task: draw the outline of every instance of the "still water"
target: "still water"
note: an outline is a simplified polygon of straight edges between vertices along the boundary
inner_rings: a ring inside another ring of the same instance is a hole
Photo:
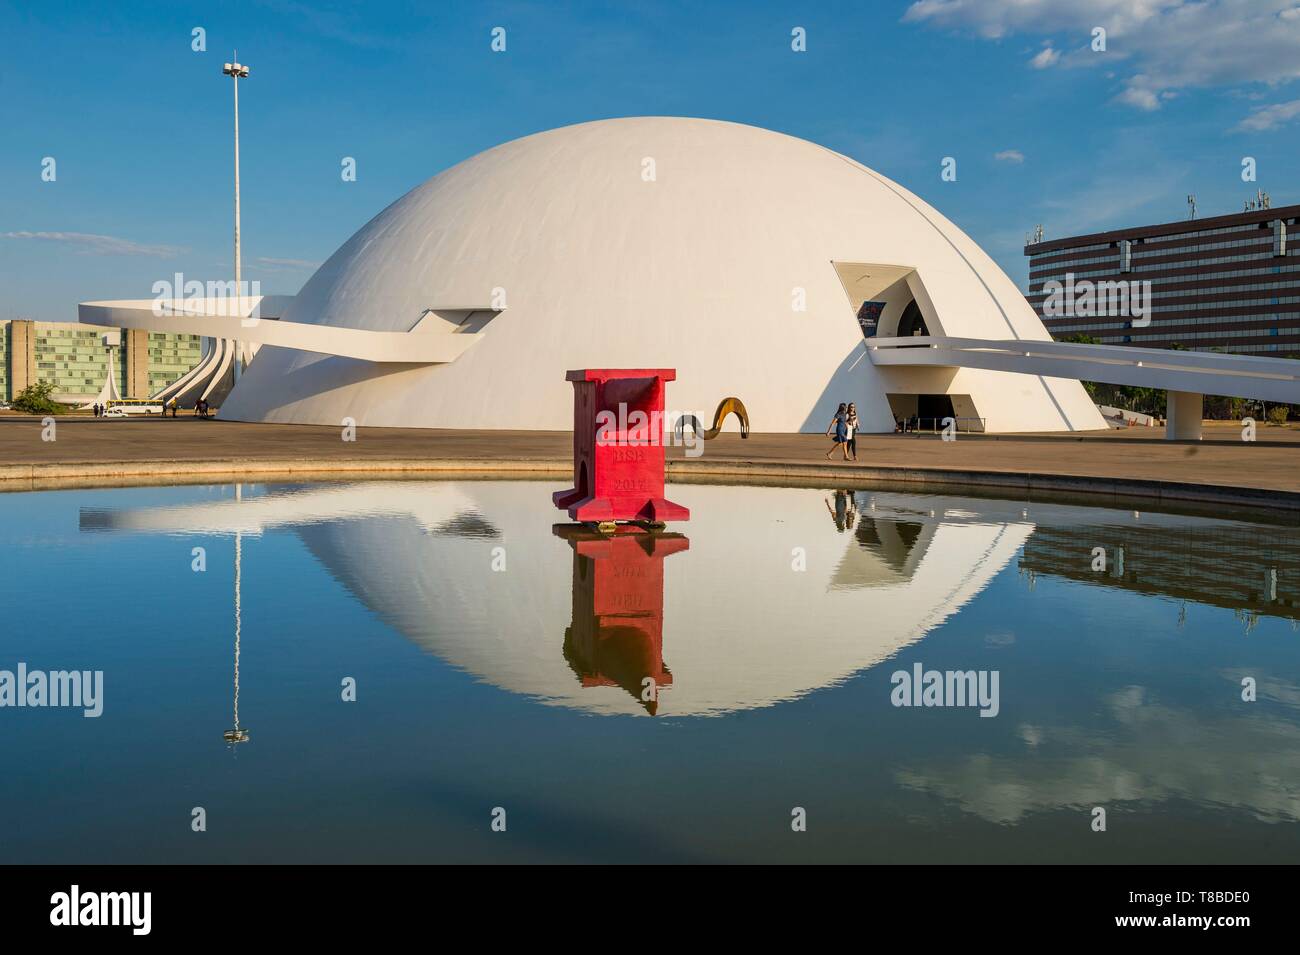
[[[563,524],[548,495],[559,483],[467,480],[61,490],[0,494],[0,671],[102,670],[102,716],[87,719],[80,708],[1,707],[0,862],[545,861],[1227,862],[1296,860],[1300,843],[1300,545],[1295,528],[1214,512],[1178,514],[946,495],[675,484],[671,494],[693,517],[664,534],[602,536]],[[994,705],[898,706],[901,676],[930,671],[975,671]]]

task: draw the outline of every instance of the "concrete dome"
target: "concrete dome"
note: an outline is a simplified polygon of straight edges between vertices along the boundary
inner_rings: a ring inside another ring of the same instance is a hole
[[[275,347],[264,347],[222,409],[223,418],[333,425],[350,416],[361,425],[564,430],[572,427],[572,393],[564,372],[579,367],[675,367],[679,376],[668,392],[669,408],[706,417],[727,394],[745,401],[756,431],[823,431],[838,401],[857,401],[865,431],[894,429],[887,394],[903,391],[962,395],[958,413],[986,416],[990,430],[1036,430],[1101,427],[1095,410],[1077,381],[968,369],[876,368],[866,357],[856,311],[864,295],[886,302],[881,335],[914,299],[932,335],[1050,340],[1022,293],[973,241],[915,195],[851,159],[809,142],[754,127],[701,119],[631,118],[586,123],[525,137],[476,155],[418,186],[367,223],[316,272],[282,316],[285,321],[406,332],[431,310],[454,323],[469,317],[483,337],[453,362],[435,365],[384,365]]]

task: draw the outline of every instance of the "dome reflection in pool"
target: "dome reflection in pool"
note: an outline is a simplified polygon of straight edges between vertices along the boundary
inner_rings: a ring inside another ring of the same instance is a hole
[[[1,496],[6,604],[18,624],[3,637],[5,666],[104,669],[105,711],[98,721],[49,710],[11,710],[13,756],[31,769],[0,801],[23,835],[0,853],[2,861],[317,860],[507,860],[1244,861],[1292,857],[1300,843],[1300,548],[1291,529],[1228,517],[895,492],[673,485],[693,520],[656,534],[625,530],[612,537],[555,521],[547,483],[462,480],[225,487],[36,492]],[[894,707],[892,673],[925,670],[998,672],[1001,701],[992,720],[970,707]],[[229,747],[234,666],[236,541],[239,548],[239,714],[248,740]],[[185,824],[191,805],[205,805],[218,836],[195,845]],[[67,580],[58,601],[18,581]],[[508,833],[491,833],[489,811],[499,805],[509,812]],[[789,831],[793,806],[808,809],[808,832]],[[1107,807],[1109,832],[1091,832],[1091,810]],[[341,700],[344,680],[355,679],[356,702]],[[203,548],[208,569],[192,571],[194,548]],[[1247,677],[1259,688],[1256,702],[1241,699]],[[179,812],[177,832],[157,822]]]

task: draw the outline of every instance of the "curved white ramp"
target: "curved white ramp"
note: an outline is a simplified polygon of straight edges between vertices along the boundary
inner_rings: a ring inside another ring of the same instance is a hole
[[[1074,379],[1162,389],[1179,392],[1239,397],[1300,404],[1300,360],[1242,355],[1044,341],[973,339],[941,336],[916,336],[868,339],[867,347],[872,363],[879,367],[906,368],[973,368],[1055,378]]]

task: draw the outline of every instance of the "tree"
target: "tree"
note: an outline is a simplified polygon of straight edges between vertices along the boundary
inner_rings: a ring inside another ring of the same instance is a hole
[[[23,389],[13,400],[11,404],[13,409],[27,414],[48,414],[61,413],[67,410],[65,406],[53,399],[54,384],[50,382],[38,381]]]

